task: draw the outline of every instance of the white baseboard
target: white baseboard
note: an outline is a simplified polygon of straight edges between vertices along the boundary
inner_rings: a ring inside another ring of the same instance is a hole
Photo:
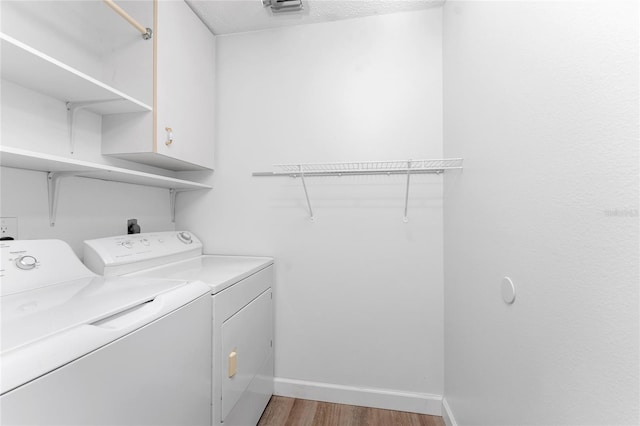
[[[356,387],[275,377],[274,382],[274,395],[344,404],[377,408],[442,416],[442,396],[439,395],[398,391],[385,389]]]
[[[442,415],[446,426],[457,426],[457,422],[456,421],[449,405],[445,398],[443,398],[442,403],[443,410],[443,414]]]

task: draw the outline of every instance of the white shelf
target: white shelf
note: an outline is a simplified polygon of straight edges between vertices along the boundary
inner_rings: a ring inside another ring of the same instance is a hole
[[[441,173],[447,170],[462,168],[463,159],[459,158],[453,158],[449,159],[431,159],[409,160],[367,161],[362,161],[327,163],[279,164],[272,166],[280,171],[273,172],[255,172],[252,176],[283,176],[298,177],[304,174],[305,177],[317,176],[364,175],[392,174]]]
[[[105,165],[28,151],[16,148],[0,146],[0,166],[44,172],[48,173],[49,206],[50,224],[55,225],[57,189],[57,185],[60,179],[68,176],[72,176],[161,188],[169,189],[172,219],[175,219],[175,197],[177,192],[192,190],[210,190],[211,186],[195,182]]]
[[[263,177],[273,177],[284,176],[301,179],[311,221],[315,220],[307,187],[305,181],[305,177],[360,175],[392,175],[401,174],[406,176],[405,204],[403,222],[408,222],[408,210],[410,178],[414,174],[440,174],[448,170],[462,169],[463,159],[458,158],[444,159],[399,160],[383,161],[360,161],[329,163],[314,163],[280,164],[272,166],[280,171],[273,172],[254,172],[252,176]]]
[[[152,111],[152,107],[89,76],[60,61],[45,54],[5,34],[0,32],[1,47],[0,52],[2,57],[1,66],[1,72],[2,78],[65,102],[81,102],[102,101],[85,108],[99,114],[108,114],[134,112],[145,112]]]
[[[70,172],[75,176],[147,186],[178,190],[188,190],[213,189],[210,186],[195,182],[167,177],[159,175],[89,162],[28,151],[10,147],[0,147],[0,166],[47,172]]]

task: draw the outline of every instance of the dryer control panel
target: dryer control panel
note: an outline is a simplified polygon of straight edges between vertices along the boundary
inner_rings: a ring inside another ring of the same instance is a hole
[[[173,262],[202,255],[202,244],[196,236],[187,231],[170,231],[166,232],[143,233],[118,236],[84,241],[84,264],[95,273],[107,276],[120,275],[167,264]]]

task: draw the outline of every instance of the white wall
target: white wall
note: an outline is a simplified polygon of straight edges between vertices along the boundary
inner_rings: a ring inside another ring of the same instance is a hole
[[[459,425],[639,424],[639,359],[638,106],[638,2],[448,2],[444,7],[444,118],[445,156],[465,157],[464,172],[445,176],[444,196],[445,316],[445,397]],[[508,306],[501,299],[500,284],[502,276],[510,276],[518,289],[515,304]]]
[[[408,224],[402,222],[405,189],[403,177],[376,176],[308,179],[308,187],[317,221],[310,222],[300,179],[251,177],[253,171],[269,171],[274,163],[425,158],[442,158],[441,9],[424,11],[218,37],[216,172],[208,179],[215,189],[208,193],[180,194],[188,204],[179,203],[177,225],[200,236],[208,253],[254,254],[276,256],[276,375],[283,380],[280,392],[290,392],[289,379],[309,381],[301,387],[319,399],[316,383],[330,384],[329,394],[340,399],[337,385],[436,395],[435,412],[440,412],[439,397],[443,389],[442,177],[425,175],[412,177]],[[428,396],[418,395],[424,411]]]

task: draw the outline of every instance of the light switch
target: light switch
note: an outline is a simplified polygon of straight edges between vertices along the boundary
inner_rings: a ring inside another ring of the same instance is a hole
[[[236,375],[237,369],[237,355],[236,351],[233,351],[229,353],[228,358],[228,377],[231,378]]]

